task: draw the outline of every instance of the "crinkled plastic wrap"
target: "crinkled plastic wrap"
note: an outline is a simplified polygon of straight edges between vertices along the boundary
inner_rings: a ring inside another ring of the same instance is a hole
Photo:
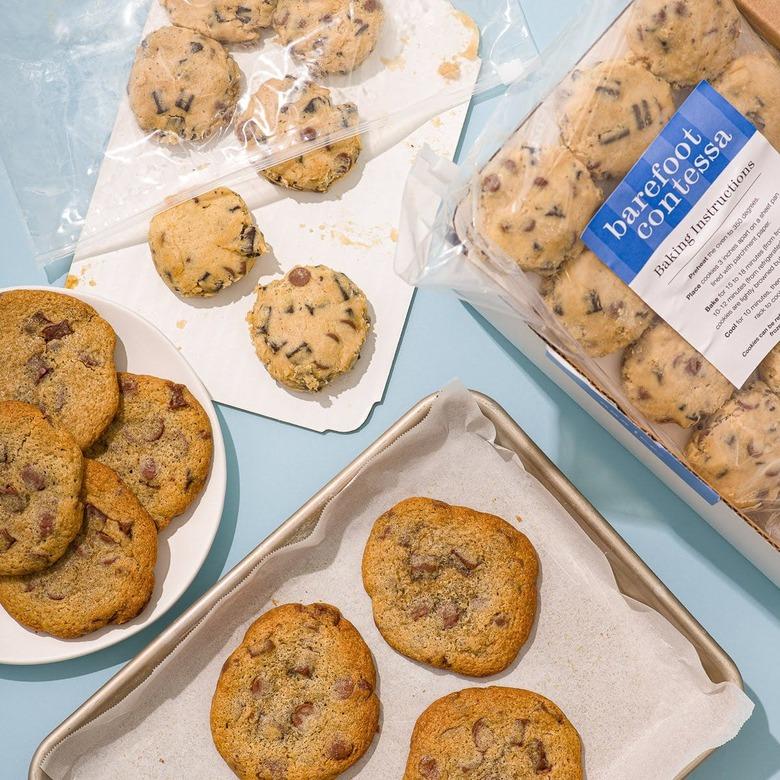
[[[110,250],[113,236],[149,219],[160,210],[219,186],[232,186],[260,173],[279,187],[277,200],[293,189],[321,192],[356,165],[362,138],[375,137],[370,153],[379,153],[442,111],[470,100],[475,88],[459,78],[464,61],[483,60],[477,93],[517,77],[537,55],[518,0],[335,0],[77,0],[67,3],[51,0],[29,0],[8,13],[0,35],[1,99],[0,152],[27,223],[37,257],[43,265],[72,253],[80,238]],[[449,62],[431,62],[444,11],[465,42],[462,53]],[[90,230],[82,236],[92,191],[100,174],[119,182],[111,208],[90,215]],[[305,152],[314,155],[312,165],[295,165]]]
[[[512,85],[468,158],[458,167],[427,154],[419,160],[408,184],[397,271],[408,281],[419,286],[450,287],[470,303],[521,319],[598,387],[610,400],[778,542],[780,531],[780,345],[742,389],[737,389],[671,328],[581,242],[580,237],[595,212],[634,165],[695,86],[705,77],[780,150],[780,60],[776,51],[760,38],[729,0],[636,0],[632,2],[590,3],[539,59],[538,68]]]

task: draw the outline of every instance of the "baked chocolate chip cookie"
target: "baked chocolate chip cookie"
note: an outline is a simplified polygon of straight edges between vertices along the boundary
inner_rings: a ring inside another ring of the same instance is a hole
[[[589,250],[585,250],[579,256],[565,264],[555,276],[545,281],[541,289],[545,303],[561,325],[591,356],[600,357],[620,350],[639,338],[653,320],[653,313],[633,291]]]
[[[300,81],[291,76],[281,79],[271,79],[263,84],[250,100],[246,110],[237,121],[237,133],[239,140],[251,150],[261,149],[268,154],[279,154],[297,145],[325,141],[335,134],[357,126],[359,122],[357,108],[353,103],[333,104],[329,89],[307,80]],[[299,154],[279,164],[259,170],[260,174],[273,183],[296,190],[326,192],[335,181],[345,176],[355,165],[361,150],[360,135],[353,135],[327,144],[304,154]]]
[[[264,29],[270,27],[272,18],[276,5],[276,0],[160,0],[169,15],[172,23],[177,26],[192,29],[203,35],[225,43],[244,43],[256,41],[261,35]]]
[[[519,689],[492,686],[484,688],[465,689],[440,698],[428,707],[417,720],[412,736],[409,756],[403,780],[453,780],[457,778],[478,778],[502,780],[581,780],[584,776],[581,742],[578,733],[563,713],[553,702],[537,693]]]
[[[213,449],[211,425],[206,412],[185,386],[152,376],[119,373],[121,394],[119,411],[108,429],[88,451],[86,455],[112,468],[134,493],[160,529],[166,527],[172,519],[185,511],[202,490],[208,476]]]
[[[137,51],[128,86],[130,106],[142,130],[156,134],[162,143],[176,143],[181,139],[198,142],[206,140],[231,120],[238,99],[240,88],[240,71],[235,61],[218,41],[185,28],[168,26],[154,31],[144,39]]]
[[[596,180],[621,179],[638,160],[675,112],[672,90],[669,84],[656,76],[640,64],[620,59],[603,62],[585,70],[574,70],[561,94],[560,127],[563,141],[586,166]]]
[[[685,449],[685,457],[692,468],[727,500],[740,509],[749,509],[780,500],[780,397],[760,380],[738,391],[714,414],[698,425]]]
[[[357,361],[371,325],[366,298],[347,276],[323,266],[297,266],[282,279],[257,288],[257,302],[248,316],[251,337],[258,356],[274,379],[296,390],[315,392],[340,375],[349,371]]]
[[[54,292],[31,290],[16,290],[0,294],[0,387],[0,400],[18,400],[37,406],[53,424],[68,431],[80,447],[86,448],[103,432],[117,411],[118,391],[114,361],[115,334],[111,326],[90,306],[72,296]]]
[[[479,234],[522,269],[546,275],[554,273],[562,263],[579,253],[583,247],[579,237],[604,198],[585,167],[566,147],[541,148],[523,143],[513,143],[505,147],[486,167],[480,180],[475,222]]]
[[[370,651],[353,625],[333,606],[320,603],[308,605],[286,604],[267,611],[250,627],[239,647],[229,656],[222,669],[211,706],[211,732],[218,751],[237,776],[247,780],[331,780],[351,766],[366,752],[378,729],[379,701],[375,692],[376,672]]]
[[[387,642],[399,652],[415,660],[463,674],[482,677],[497,673],[509,666],[528,637],[535,617],[538,563],[535,550],[527,538],[499,517],[425,498],[409,498],[393,507],[376,520],[365,548],[362,564],[363,583],[371,600],[375,623]]]
[[[342,74],[350,72],[364,62],[374,49],[384,21],[384,10],[380,0],[279,0],[273,18],[273,25],[283,46],[287,46],[294,57],[307,63],[322,73],[333,74]]]
[[[236,193],[226,188],[219,188],[184,202],[155,216],[150,223],[148,241],[156,269],[163,280],[172,290],[183,296],[211,296],[245,276],[253,267],[256,258],[268,251],[263,235],[257,227],[252,215],[243,199]]]
[[[74,638],[96,630],[110,623],[122,624],[137,616],[147,603],[153,591],[157,536],[155,524],[130,491],[112,470],[95,461],[85,460],[83,489],[83,523],[81,529],[64,554],[54,565],[44,571],[20,577],[0,577],[0,603],[15,620],[31,629],[64,638]]]
[[[660,319],[644,332],[637,342],[628,348],[623,357],[622,382],[628,396],[635,406],[651,420],[662,423],[673,422],[684,428],[690,427],[718,409],[728,400],[734,389],[730,382],[672,328]]]
[[[83,471],[82,452],[68,433],[49,424],[37,407],[14,401],[0,401],[0,575],[19,575],[39,571],[50,566],[64,554],[69,544],[78,532],[82,522],[80,497]]]
[[[741,29],[741,17],[732,0],[636,0],[630,12],[627,30],[628,42],[633,52],[654,74],[667,81],[680,86],[693,86],[705,79],[713,79],[719,75],[734,56]]]

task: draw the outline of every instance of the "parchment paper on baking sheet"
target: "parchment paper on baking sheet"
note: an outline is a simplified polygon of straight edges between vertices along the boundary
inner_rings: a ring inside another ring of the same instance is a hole
[[[473,685],[499,684],[538,690],[561,706],[582,736],[588,780],[653,780],[673,778],[701,754],[733,738],[752,711],[752,703],[734,683],[712,684],[702,668],[693,646],[656,612],[620,594],[605,557],[536,480],[525,472],[515,455],[493,444],[495,431],[466,390],[456,382],[440,394],[427,418],[368,464],[327,507],[310,538],[273,554],[215,608],[142,685],[115,707],[61,743],[45,760],[43,769],[53,778],[105,778],[106,774],[150,778],[228,778],[233,776],[214,749],[209,728],[209,706],[220,668],[253,619],[276,603],[326,601],[338,606],[368,642],[377,664],[382,709],[381,730],[366,756],[342,777],[385,780],[402,776],[413,722],[425,707],[444,694]],[[363,548],[375,518],[396,502],[412,495],[424,495],[498,514],[527,534],[538,550],[541,566],[539,613],[531,639],[507,672],[478,681],[426,667],[400,656],[387,645],[373,624],[370,602],[362,587],[360,568]]]
[[[185,355],[216,401],[315,430],[352,431],[360,426],[383,394],[414,290],[394,274],[393,261],[402,196],[407,174],[424,144],[450,159],[455,152],[467,111],[466,103],[435,116],[446,104],[435,97],[437,91],[470,93],[479,73],[479,32],[472,20],[445,0],[399,0],[393,4],[377,49],[354,75],[327,80],[339,102],[352,99],[367,116],[413,106],[391,126],[377,129],[364,136],[364,148],[355,170],[324,194],[298,193],[271,185],[249,168],[220,181],[244,196],[272,249],[245,278],[211,299],[185,299],[171,292],[155,271],[146,239],[150,213],[126,225],[120,212],[137,213],[183,191],[235,171],[245,154],[231,133],[212,146],[183,160],[164,149],[153,155],[126,102],[122,103],[67,284],[121,302],[156,324]],[[323,263],[345,273],[367,294],[375,326],[354,370],[315,395],[291,392],[274,381],[256,357],[245,318],[252,305],[257,281],[265,283],[299,264]],[[259,49],[231,51],[249,81],[243,100],[267,78],[283,76],[289,66],[282,48],[269,40]],[[155,1],[145,31],[167,24],[167,16]],[[127,164],[131,155],[138,154],[137,164]]]

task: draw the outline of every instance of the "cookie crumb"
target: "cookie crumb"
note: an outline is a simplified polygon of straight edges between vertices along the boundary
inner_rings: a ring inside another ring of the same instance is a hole
[[[71,274],[68,274],[65,284],[65,289],[73,289],[79,285],[79,279],[75,276]]]
[[[438,73],[447,80],[455,81],[461,79],[461,71],[459,63],[458,63],[453,60],[444,60],[438,68]]]

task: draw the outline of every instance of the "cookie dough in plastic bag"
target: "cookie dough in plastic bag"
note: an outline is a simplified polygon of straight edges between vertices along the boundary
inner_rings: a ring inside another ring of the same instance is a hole
[[[42,265],[71,254],[80,240],[80,253],[115,250],[129,230],[140,241],[154,213],[220,186],[234,186],[260,174],[269,181],[268,202],[295,195],[290,191],[323,192],[344,176],[360,176],[358,158],[377,155],[438,114],[519,75],[536,56],[519,0],[138,0],[78,0],[68,3],[34,0],[9,10],[0,37],[0,56],[5,77],[1,86],[0,151],[27,223],[35,252]],[[99,174],[117,182],[113,204],[90,213],[89,235],[82,233],[92,192]],[[462,52],[446,61],[439,56],[438,35],[463,41]],[[475,61],[483,65],[476,87],[460,73],[472,72]]]
[[[780,150],[780,61],[778,53],[752,29],[732,0],[635,0],[631,2],[587,3],[540,58],[535,68],[512,84],[467,159],[458,167],[427,153],[418,160],[407,187],[403,228],[397,256],[397,272],[411,284],[452,288],[465,300],[526,323],[641,426],[747,516],[762,533],[780,542],[777,518],[780,513],[780,346],[775,347],[743,388],[736,388],[585,245],[580,238],[596,212],[639,160],[699,82],[705,79]]]

